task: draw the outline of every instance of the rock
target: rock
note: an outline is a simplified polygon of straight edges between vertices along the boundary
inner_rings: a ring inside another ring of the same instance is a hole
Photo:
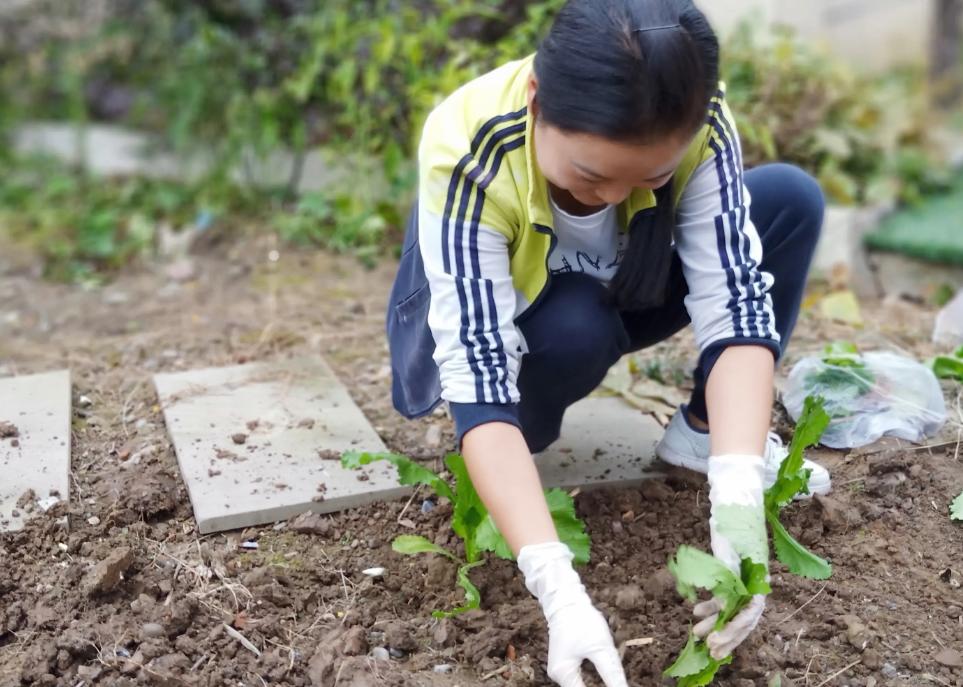
[[[163,626],[158,623],[146,623],[141,630],[142,637],[147,638],[154,638],[163,636],[165,633]]]
[[[341,650],[343,654],[351,656],[365,655],[368,650],[368,643],[365,629],[359,625],[349,629],[342,638],[341,643]]]
[[[671,487],[662,480],[646,480],[640,487],[640,494],[648,501],[660,502],[670,500],[674,497],[675,493]]]
[[[383,647],[376,647],[371,650],[371,657],[379,661],[390,661],[390,656],[389,651]]]
[[[398,659],[403,659],[407,656],[407,652],[397,649],[391,646],[388,651],[391,658]]]
[[[243,433],[234,433],[231,438],[233,442],[238,445],[243,445],[247,440],[247,435]]]
[[[293,531],[299,533],[321,535],[326,535],[330,530],[330,520],[310,511],[306,511],[289,522],[288,527]]]
[[[410,653],[417,650],[418,646],[410,627],[407,623],[400,621],[389,621],[384,625],[385,640],[390,648]]]
[[[449,674],[454,671],[454,666],[450,664],[438,664],[433,667],[433,672],[437,674]]]
[[[129,547],[121,547],[111,553],[91,570],[84,582],[85,593],[89,596],[110,591],[117,586],[122,579],[124,574],[129,568],[133,561],[133,553]]]
[[[631,611],[640,609],[644,604],[644,600],[645,596],[643,590],[637,586],[625,586],[617,592],[615,600],[615,606],[619,609],[625,611]]]
[[[862,517],[858,510],[831,497],[816,495],[814,500],[819,505],[824,526],[829,532],[843,533],[859,527],[862,523]]]
[[[944,648],[934,656],[934,660],[941,665],[952,668],[958,668],[963,667],[963,655],[958,650],[950,648]]]
[[[14,438],[19,437],[19,429],[12,423],[4,421],[0,421],[0,438]]]
[[[897,669],[892,664],[887,662],[882,665],[881,671],[882,675],[890,679],[897,677],[898,673]]]
[[[874,638],[872,633],[864,623],[857,616],[848,615],[841,617],[847,628],[847,638],[851,645],[859,651],[863,651],[867,648]]]
[[[92,526],[96,526],[100,524],[101,521],[99,517],[95,516],[91,516],[93,517],[88,518],[87,522]]]

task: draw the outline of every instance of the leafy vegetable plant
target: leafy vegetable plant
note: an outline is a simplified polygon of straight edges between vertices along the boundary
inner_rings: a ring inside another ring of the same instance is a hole
[[[676,581],[679,594],[693,603],[697,597],[697,589],[706,590],[725,604],[716,623],[717,630],[725,626],[750,600],[754,595],[770,593],[766,566],[754,563],[748,558],[742,560],[741,575],[737,576],[715,557],[689,546],[681,546],[668,566]],[[688,642],[677,660],[664,672],[666,676],[677,678],[677,687],[698,687],[710,684],[719,668],[734,660],[731,655],[721,660],[712,659],[706,644],[690,632]]]
[[[950,355],[935,357],[930,364],[934,373],[938,378],[948,378],[963,382],[963,347],[959,348]]]
[[[808,397],[786,456],[781,465],[775,482],[764,494],[765,516],[771,530],[777,558],[794,574],[814,579],[827,579],[832,573],[831,564],[807,549],[788,532],[779,520],[779,512],[799,494],[807,494],[811,471],[803,467],[803,451],[818,442],[830,421],[820,398]],[[715,557],[688,546],[681,546],[668,566],[676,581],[679,594],[690,601],[696,601],[696,589],[706,590],[725,603],[714,629],[721,629],[757,594],[768,594],[771,590],[766,580],[767,568],[747,558],[742,560],[741,573],[738,577]],[[719,668],[731,662],[732,656],[719,660],[712,659],[706,644],[690,633],[688,642],[677,660],[665,671],[664,675],[677,678],[677,687],[698,687],[710,684]]]
[[[951,520],[959,521],[963,521],[963,493],[961,493],[952,503],[950,507],[950,514]]]
[[[846,342],[835,342],[825,347],[822,355],[823,368],[813,374],[808,385],[822,390],[832,399],[825,405],[831,417],[844,417],[849,415],[851,403],[872,390],[876,382],[875,376],[868,367],[854,344]]]
[[[452,453],[446,457],[445,464],[454,478],[454,487],[437,474],[404,456],[386,453],[377,454],[350,452],[341,456],[342,467],[356,469],[377,461],[388,461],[397,467],[400,484],[413,486],[422,484],[431,488],[439,498],[445,498],[453,504],[452,528],[463,542],[465,555],[464,561],[453,552],[418,535],[403,535],[396,537],[392,544],[393,551],[407,555],[426,553],[444,555],[459,565],[457,576],[458,585],[465,591],[465,604],[450,611],[435,610],[432,615],[437,618],[449,617],[479,607],[480,593],[469,577],[470,570],[484,564],[483,553],[487,551],[507,560],[513,560],[512,552],[474,488],[462,455]],[[573,551],[575,564],[588,563],[590,553],[590,541],[583,522],[576,516],[573,498],[560,489],[546,490],[546,499],[560,540]]]

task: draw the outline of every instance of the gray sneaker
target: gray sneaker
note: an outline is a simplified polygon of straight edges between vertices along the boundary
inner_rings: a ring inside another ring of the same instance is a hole
[[[709,434],[695,429],[689,424],[687,416],[687,406],[683,405],[674,415],[656,449],[657,456],[668,464],[706,474],[708,470],[708,461],[710,454],[710,445]],[[770,431],[764,455],[766,465],[765,484],[766,488],[770,487],[776,480],[779,468],[788,451],[779,436]],[[811,470],[809,485],[810,495],[824,495],[830,493],[832,489],[830,474],[823,466],[809,460],[804,460],[804,467]],[[796,498],[808,498],[804,495]]]

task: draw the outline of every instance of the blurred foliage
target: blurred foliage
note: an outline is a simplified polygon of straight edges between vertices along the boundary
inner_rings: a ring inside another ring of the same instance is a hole
[[[743,25],[728,41],[724,51],[724,70],[730,103],[739,125],[747,166],[775,159],[792,162],[815,174],[831,201],[843,204],[889,201],[915,202],[923,195],[947,188],[950,176],[929,138],[933,125],[923,74],[908,70],[875,77],[861,75],[783,30],[764,40],[749,25]]]
[[[285,240],[356,252],[366,258],[399,244],[401,225],[415,194],[414,152],[424,117],[447,92],[498,64],[533,52],[563,0],[36,0],[31,22],[19,21],[4,33],[0,19],[0,134],[18,121],[40,119],[121,123],[156,134],[164,148],[186,154],[209,150],[216,164],[200,182],[189,185],[129,180],[96,183],[46,163],[15,163],[0,142],[0,155],[22,170],[0,180],[0,220],[44,247],[55,273],[62,276],[109,268],[152,246],[135,217],[185,226],[191,216],[212,211],[220,217],[236,216],[278,232]],[[818,176],[834,201],[851,203],[894,197],[912,200],[942,182],[926,146],[926,97],[913,77],[861,78],[785,33],[763,43],[749,28],[737,33],[723,52],[731,102],[742,129],[747,165],[777,158],[799,164]],[[358,168],[352,179],[328,192],[298,194],[305,153],[322,145]],[[282,188],[257,188],[236,182],[238,168],[252,182],[263,159],[280,148],[294,153],[290,171]],[[364,161],[376,160],[383,181],[375,180]],[[175,194],[181,201],[173,205],[157,200]]]

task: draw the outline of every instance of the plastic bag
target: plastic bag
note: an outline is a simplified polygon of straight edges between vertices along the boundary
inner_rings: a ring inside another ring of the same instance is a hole
[[[782,401],[795,422],[803,411],[805,397],[812,395],[822,396],[832,421],[820,441],[823,445],[834,448],[853,448],[870,444],[885,436],[892,436],[918,443],[937,433],[946,420],[946,409],[940,384],[931,370],[918,362],[892,353],[874,352],[859,354],[853,345],[838,345],[828,346],[822,357],[806,357],[792,368]]]

